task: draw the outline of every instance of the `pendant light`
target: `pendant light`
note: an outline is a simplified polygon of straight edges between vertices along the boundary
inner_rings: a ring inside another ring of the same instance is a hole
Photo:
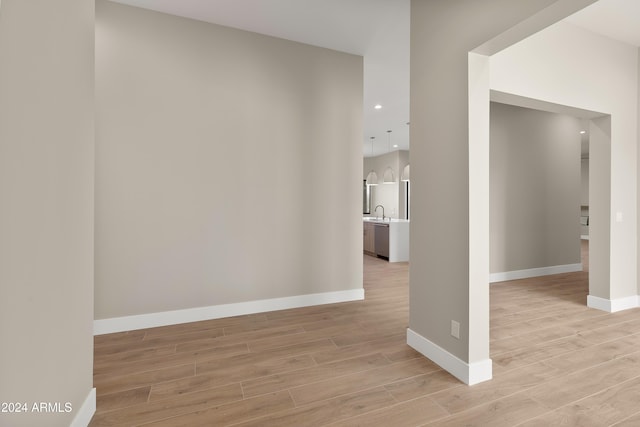
[[[366,180],[366,184],[369,186],[374,186],[378,185],[378,178],[376,172],[372,169],[367,176]],[[376,137],[370,137],[371,143],[371,155],[373,158],[373,141]]]
[[[388,166],[384,172],[383,179],[383,183],[386,184],[391,184],[396,182],[394,173],[391,167],[392,166]],[[391,152],[390,147],[391,149],[390,138],[391,130],[387,130],[388,136],[388,153],[390,153]]]
[[[410,181],[410,166],[408,163],[404,168],[401,177],[401,181]]]

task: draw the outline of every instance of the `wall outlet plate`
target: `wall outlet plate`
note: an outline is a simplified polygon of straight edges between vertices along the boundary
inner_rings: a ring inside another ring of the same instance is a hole
[[[460,337],[460,323],[456,321],[452,320],[451,323],[451,334],[454,338],[459,339]]]

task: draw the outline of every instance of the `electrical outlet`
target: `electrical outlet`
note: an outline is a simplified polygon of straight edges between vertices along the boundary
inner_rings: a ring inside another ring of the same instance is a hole
[[[456,321],[452,320],[451,323],[451,335],[457,339],[461,338],[460,337],[460,323]]]

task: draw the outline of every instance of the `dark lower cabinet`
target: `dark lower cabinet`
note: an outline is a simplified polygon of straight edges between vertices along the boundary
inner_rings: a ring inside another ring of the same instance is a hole
[[[389,224],[375,224],[375,252],[376,256],[384,258],[389,259]]]

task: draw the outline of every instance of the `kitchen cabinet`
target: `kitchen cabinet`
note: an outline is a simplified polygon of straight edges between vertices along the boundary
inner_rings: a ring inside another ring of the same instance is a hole
[[[363,222],[363,246],[364,252],[371,255],[375,255],[375,225],[370,222]]]
[[[379,223],[374,223],[375,235],[375,252],[376,256],[385,258],[389,260],[389,224]]]
[[[363,217],[363,250],[365,254],[383,257],[389,260],[389,262],[405,262],[409,261],[409,220],[397,219],[385,219],[384,221],[371,217]]]

